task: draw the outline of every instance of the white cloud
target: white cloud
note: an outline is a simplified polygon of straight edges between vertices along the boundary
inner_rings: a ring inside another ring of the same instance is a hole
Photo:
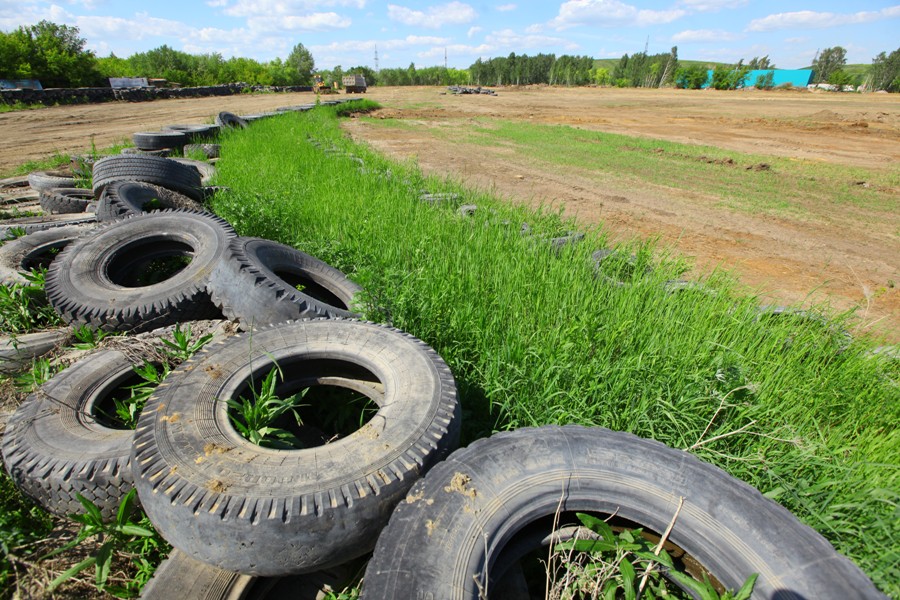
[[[68,0],[68,4],[73,5],[79,5],[83,6],[86,10],[93,10],[104,4],[106,4],[106,0]]]
[[[437,29],[445,25],[459,25],[469,23],[475,20],[478,15],[472,6],[458,1],[454,1],[447,4],[431,6],[424,11],[416,10],[393,4],[388,5],[388,18],[409,26]]]
[[[827,12],[803,11],[773,14],[762,18],[751,21],[747,28],[748,31],[762,32],[783,29],[806,29],[825,28],[855,24],[868,23],[887,19],[900,17],[900,4],[877,11],[864,11],[843,14]]]
[[[228,2],[228,0],[207,0],[206,3],[209,6],[214,8],[223,7],[227,6]]]
[[[678,5],[695,12],[717,12],[723,9],[731,9],[746,5],[749,0],[679,0]]]
[[[643,9],[624,3],[619,0],[569,0],[560,5],[559,15],[546,24],[557,31],[579,26],[617,27],[632,25],[640,26],[669,23],[682,17],[688,13],[682,9],[674,9],[662,11]]]
[[[258,16],[263,17],[288,16],[311,12],[323,7],[347,7],[361,9],[365,7],[367,0],[237,0],[234,5],[230,6],[224,10],[225,15],[240,17],[249,17]]]
[[[442,47],[450,42],[450,38],[431,36],[423,36],[409,35],[404,38],[385,40],[350,40],[321,45],[313,45],[308,48],[313,52],[332,53],[340,51],[355,52],[372,52],[376,46],[382,50],[388,50],[405,49],[417,46],[434,46],[438,45]]]
[[[436,47],[416,53],[416,57],[424,59],[434,59],[436,58],[443,59],[445,50],[448,56],[476,56],[485,55],[493,51],[493,47],[487,44],[483,44],[475,46],[460,44],[453,44],[446,46]]]
[[[485,42],[500,49],[509,49],[512,51],[521,52],[517,49],[536,49],[545,48],[549,46],[559,47],[572,52],[580,47],[566,38],[529,34],[525,35],[519,34],[510,29],[495,31],[485,37]]]
[[[478,26],[474,26],[469,29],[467,33],[467,37],[471,39],[473,36],[483,30],[483,28]]]
[[[722,30],[684,30],[672,36],[671,41],[679,43],[704,42],[714,42],[733,41],[742,38],[739,34]]]
[[[332,12],[326,13],[316,13],[300,16],[271,16],[251,17],[247,19],[247,25],[251,30],[261,32],[296,31],[324,31],[349,28],[352,23],[351,19]]]
[[[507,12],[516,10],[518,7],[516,4],[512,3],[508,4],[506,4],[500,5],[496,7],[496,10],[502,12]]]

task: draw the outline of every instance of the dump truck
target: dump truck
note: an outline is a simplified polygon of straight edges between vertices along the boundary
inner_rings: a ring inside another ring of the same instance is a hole
[[[355,74],[353,75],[349,75],[343,76],[342,82],[347,94],[358,93],[366,93],[367,89],[367,85],[364,76],[360,74]]]

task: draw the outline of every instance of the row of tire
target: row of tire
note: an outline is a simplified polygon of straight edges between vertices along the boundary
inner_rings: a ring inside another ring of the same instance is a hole
[[[224,220],[193,206],[140,215],[151,199],[162,202],[159,187],[202,204],[199,181],[160,173],[161,157],[139,156],[94,164],[94,195],[114,197],[125,208],[105,211],[112,221],[74,236],[50,264],[46,285],[48,300],[70,325],[133,333],[221,314],[237,322],[244,333],[218,340],[172,371],[146,404],[134,431],[117,429],[104,422],[102,408],[129,383],[136,358],[117,350],[98,351],[61,372],[25,401],[8,423],[2,447],[5,466],[18,486],[53,513],[78,512],[77,492],[96,502],[109,518],[132,484],[153,524],[177,549],[143,592],[146,598],[222,598],[254,588],[263,598],[317,588],[323,580],[339,586],[341,566],[374,551],[364,576],[364,598],[448,598],[527,597],[517,562],[535,547],[549,544],[574,525],[576,512],[588,512],[660,532],[674,521],[669,541],[706,568],[724,587],[737,588],[750,573],[761,573],[753,597],[881,598],[866,576],[819,535],[752,488],[684,452],[627,434],[597,428],[547,427],[498,434],[457,451],[461,412],[454,378],[444,361],[423,342],[395,328],[349,319],[358,287],[335,269],[292,248],[266,240],[238,237]],[[304,424],[306,449],[287,451],[261,448],[241,437],[230,422],[224,399],[243,396],[274,367],[285,373],[276,391],[285,396],[301,390],[347,390],[366,397],[377,409],[350,433],[339,436],[320,423]],[[159,281],[147,278],[163,258],[191,259]]]

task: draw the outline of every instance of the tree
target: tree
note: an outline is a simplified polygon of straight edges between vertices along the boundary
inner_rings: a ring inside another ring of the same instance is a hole
[[[8,34],[0,32],[0,76],[8,78],[31,78],[40,80],[44,87],[75,87],[95,85],[100,82],[101,76],[97,69],[96,58],[93,53],[85,49],[86,40],[80,37],[78,27],[57,24],[44,20],[29,27],[22,26]]]
[[[841,70],[846,64],[846,50],[839,46],[828,48],[818,53],[811,66],[814,72],[814,83],[823,83],[828,81],[830,76],[836,71]]]
[[[311,85],[315,66],[314,60],[311,53],[304,47],[302,43],[297,43],[283,63],[290,72],[290,76],[292,80],[291,84],[296,85]]]
[[[748,67],[744,66],[742,60],[732,67],[723,65],[716,66],[713,72],[712,77],[711,87],[718,90],[733,90],[743,87],[746,76],[749,71]]]
[[[707,68],[700,64],[687,67],[681,67],[676,70],[674,76],[675,84],[677,88],[686,89],[701,89],[707,82],[709,76]]]
[[[900,47],[888,55],[884,52],[882,52],[872,60],[869,76],[871,83],[871,88],[873,91],[882,90],[893,92],[900,92]]]
[[[761,57],[755,57],[748,62],[747,66],[749,70],[768,70],[776,68],[775,65],[770,62],[768,55]]]

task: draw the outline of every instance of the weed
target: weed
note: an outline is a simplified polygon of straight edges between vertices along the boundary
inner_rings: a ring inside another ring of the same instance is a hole
[[[130,391],[130,396],[124,399],[114,398],[115,414],[115,419],[118,424],[127,429],[135,429],[140,415],[146,402],[163,380],[168,376],[170,369],[168,365],[158,366],[146,361],[141,365],[133,367],[135,372],[143,381],[126,388]]]
[[[11,582],[15,577],[16,562],[21,561],[25,564],[30,563],[33,543],[49,534],[53,526],[52,518],[35,504],[29,501],[20,494],[5,470],[0,470],[0,504],[3,508],[0,512],[0,590],[13,590]],[[0,591],[0,597],[6,596]]]
[[[99,508],[78,493],[77,498],[85,509],[85,513],[70,515],[69,517],[82,525],[75,539],[44,556],[42,560],[61,554],[94,538],[99,545],[92,555],[68,569],[51,582],[46,593],[51,593],[67,580],[92,567],[95,573],[95,584],[99,590],[108,592],[119,597],[134,597],[144,581],[125,581],[120,585],[110,585],[110,570],[115,554],[136,555],[140,558],[135,561],[139,572],[148,578],[152,563],[148,557],[158,560],[169,550],[168,544],[158,535],[145,515],[134,507],[137,490],[131,489],[122,500],[114,520],[111,524],[104,522]]]
[[[36,269],[25,275],[27,280],[26,284],[16,283],[9,285],[0,285],[0,330],[13,334],[19,334],[60,324],[60,318],[53,308],[48,305],[44,289],[44,279],[46,271],[42,269]]]
[[[21,391],[27,393],[32,393],[53,376],[57,370],[50,362],[49,358],[41,357],[33,360],[30,368],[22,372],[15,375],[13,379],[15,387]]]
[[[161,341],[166,347],[163,352],[173,361],[180,362],[187,360],[214,338],[212,334],[205,334],[194,341],[191,327],[188,325],[186,329],[182,329],[181,324],[176,324],[173,330],[171,339],[162,338]]]
[[[555,545],[548,563],[549,578],[547,600],[572,600],[576,598],[622,598],[626,600],[665,598],[700,598],[704,600],[749,600],[758,574],[751,575],[737,593],[722,590],[712,583],[705,572],[702,582],[678,570],[674,561],[667,551],[663,549],[664,538],[654,545],[644,536],[641,529],[625,529],[617,533],[603,519],[579,512],[576,516],[589,534],[585,535],[578,529],[573,538]],[[692,594],[683,596],[679,587],[689,590]]]
[[[232,423],[242,436],[255,445],[280,449],[301,449],[303,445],[296,435],[285,429],[275,426],[276,422],[285,415],[292,415],[298,427],[304,425],[297,410],[301,398],[305,395],[307,389],[283,399],[276,395],[277,378],[284,378],[281,370],[276,364],[268,373],[262,383],[259,391],[251,387],[252,399],[248,399],[241,396],[238,400],[228,399],[229,415]]]
[[[79,350],[89,350],[97,348],[102,340],[107,337],[115,334],[94,328],[88,325],[83,325],[73,329],[73,336],[76,341],[72,343],[72,347]]]

